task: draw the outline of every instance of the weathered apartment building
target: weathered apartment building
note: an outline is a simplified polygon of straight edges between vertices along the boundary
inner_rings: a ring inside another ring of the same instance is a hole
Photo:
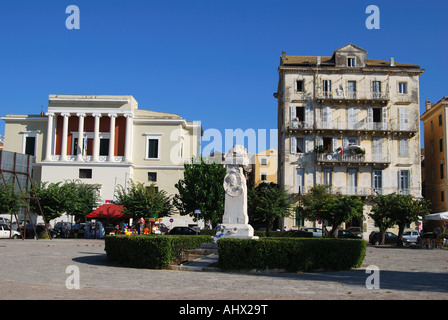
[[[421,172],[419,118],[419,78],[424,70],[417,65],[395,62],[393,58],[387,61],[367,58],[367,51],[353,44],[349,44],[334,51],[333,56],[291,56],[283,52],[280,60],[278,90],[274,95],[278,100],[278,147],[279,151],[278,168],[278,183],[284,186],[293,195],[297,206],[301,195],[306,194],[312,186],[323,184],[332,186],[332,192],[344,195],[359,195],[366,201],[364,220],[353,221],[347,225],[362,227],[365,238],[375,228],[374,223],[367,215],[371,208],[369,202],[377,193],[386,194],[395,192],[421,197]],[[287,227],[320,226],[317,221],[305,221],[297,216],[283,221]]]

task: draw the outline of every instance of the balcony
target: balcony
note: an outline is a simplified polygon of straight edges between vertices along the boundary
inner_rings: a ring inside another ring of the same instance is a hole
[[[419,123],[414,121],[411,121],[407,123],[393,123],[392,125],[392,129],[394,132],[401,133],[405,133],[414,134],[418,132],[419,130]]]
[[[335,103],[339,103],[368,102],[376,102],[384,104],[387,104],[390,99],[389,91],[382,92],[364,91],[347,91],[341,90],[327,91],[319,90],[316,95],[317,100],[321,103],[329,102],[334,104]]]
[[[350,152],[340,153],[335,152],[333,153],[327,153],[317,154],[317,164],[330,164],[334,165],[351,164],[355,164],[359,165],[366,164],[374,164],[389,165],[391,161],[389,154],[370,154],[366,155],[361,153],[357,154]]]
[[[379,131],[390,131],[391,127],[389,123],[385,122],[369,122],[365,119],[358,122],[334,121],[328,122],[322,121],[316,121],[316,130],[328,130],[343,131],[347,130],[364,131],[370,131],[374,132]]]
[[[82,160],[80,161],[77,160],[77,156],[75,155],[67,155],[65,161],[61,160],[61,156],[59,155],[52,155],[51,158],[51,162],[63,162],[74,163],[78,162],[83,163],[105,163],[109,161],[109,157],[107,156],[99,156],[98,160],[96,161],[93,160],[93,156],[82,156]],[[124,161],[124,157],[120,156],[115,156],[113,162],[119,163],[123,163]]]
[[[350,196],[373,197],[380,195],[384,195],[392,193],[407,195],[411,195],[411,189],[391,188],[382,188],[367,186],[359,187],[361,186],[330,186],[329,191],[330,193],[335,195]],[[298,197],[309,193],[312,187],[310,186],[295,186],[293,194],[296,197]]]

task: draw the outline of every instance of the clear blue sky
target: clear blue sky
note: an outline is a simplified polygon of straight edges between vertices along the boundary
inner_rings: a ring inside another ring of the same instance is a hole
[[[223,132],[227,129],[277,129],[277,102],[273,95],[277,90],[279,56],[283,50],[292,55],[331,55],[335,49],[351,42],[367,50],[369,58],[389,60],[393,56],[397,62],[420,64],[425,70],[420,80],[421,113],[426,100],[437,101],[448,94],[447,80],[448,70],[448,25],[445,21],[448,5],[445,1],[363,0],[280,1],[250,0],[233,1],[199,0],[156,1],[142,0],[70,0],[10,0],[0,4],[0,70],[1,116],[8,114],[39,114],[42,106],[46,112],[49,94],[130,94],[136,98],[141,109],[176,113],[189,120],[201,120],[204,130],[214,128]],[[380,8],[380,30],[369,30],[365,27],[366,7],[372,4]],[[67,30],[65,8],[73,4],[80,8],[80,30]],[[4,134],[4,121],[0,121],[0,134]]]

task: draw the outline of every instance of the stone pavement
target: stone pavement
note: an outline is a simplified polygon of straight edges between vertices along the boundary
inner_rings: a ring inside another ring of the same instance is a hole
[[[66,239],[48,240],[0,240],[0,299],[5,300],[15,299],[26,300],[30,299],[49,300],[218,300],[354,300],[376,299],[383,300],[406,299],[415,300],[438,299],[448,299],[448,249],[418,249],[368,246],[366,258],[361,268],[353,270],[336,272],[288,273],[265,272],[261,273],[237,272],[220,272],[215,269],[208,272],[202,272],[171,270],[153,270],[118,267],[109,263],[106,258],[103,240]],[[369,289],[365,286],[368,275],[365,269],[370,265],[375,265],[380,269],[380,289]],[[67,289],[66,280],[74,274],[66,267],[75,266],[79,268],[80,289]]]

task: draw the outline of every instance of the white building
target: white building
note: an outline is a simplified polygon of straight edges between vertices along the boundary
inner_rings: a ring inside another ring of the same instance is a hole
[[[102,202],[114,201],[115,191],[118,185],[127,186],[129,179],[149,185],[154,182],[158,188],[166,191],[170,196],[178,192],[174,185],[183,178],[184,162],[200,154],[201,123],[186,120],[176,114],[142,110],[138,109],[138,102],[130,95],[49,95],[48,113],[39,115],[27,115],[11,114],[1,118],[5,121],[5,150],[22,153],[27,153],[36,156],[36,164],[34,168],[34,179],[43,181],[54,182],[78,179],[85,183],[98,185]],[[193,221],[188,217],[175,216],[173,225],[188,225]],[[163,222],[169,226],[168,218]]]

